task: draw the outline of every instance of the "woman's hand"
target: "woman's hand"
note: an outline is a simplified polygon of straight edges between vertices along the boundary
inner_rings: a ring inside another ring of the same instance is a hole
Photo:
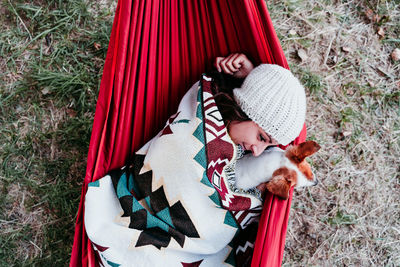
[[[244,54],[240,53],[233,53],[226,57],[217,57],[215,61],[215,66],[219,72],[223,71],[224,73],[229,74],[236,78],[245,78],[251,71],[254,67],[254,66],[250,60]]]

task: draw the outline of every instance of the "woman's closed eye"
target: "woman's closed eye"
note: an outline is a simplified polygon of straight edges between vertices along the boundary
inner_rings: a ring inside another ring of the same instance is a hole
[[[260,134],[260,139],[262,142],[266,142],[269,141],[267,142],[271,143],[272,140],[271,139],[269,135],[264,136],[263,134]],[[270,140],[267,140],[267,137],[266,139],[267,136],[268,138]]]
[[[272,138],[267,134],[265,135],[261,133],[259,137],[260,137],[260,141],[265,142],[272,143]]]

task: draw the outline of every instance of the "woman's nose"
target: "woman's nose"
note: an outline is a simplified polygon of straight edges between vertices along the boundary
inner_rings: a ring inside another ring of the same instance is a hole
[[[258,156],[262,153],[262,151],[257,145],[253,145],[252,144],[251,149],[253,156],[257,157]]]
[[[252,144],[251,149],[253,156],[257,157],[267,148],[267,144],[261,143],[263,144],[253,145]]]

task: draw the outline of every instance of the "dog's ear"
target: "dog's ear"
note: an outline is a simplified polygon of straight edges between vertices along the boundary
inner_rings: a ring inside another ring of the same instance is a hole
[[[286,156],[292,161],[296,163],[300,163],[301,162],[307,157],[315,153],[320,149],[320,145],[313,141],[307,141],[305,142],[300,144],[296,146],[289,147],[286,153]]]
[[[291,187],[295,185],[297,180],[297,176],[296,172],[292,170],[288,170],[287,168],[281,168],[274,172],[274,173],[271,179],[267,184],[266,186],[268,190],[269,191],[274,194],[286,200],[289,196],[290,191]]]

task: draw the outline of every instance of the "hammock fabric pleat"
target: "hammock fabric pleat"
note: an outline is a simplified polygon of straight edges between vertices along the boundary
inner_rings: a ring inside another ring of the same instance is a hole
[[[169,116],[176,112],[177,107],[186,90],[199,79],[201,74],[211,70],[215,57],[228,55],[233,52],[243,52],[257,65],[261,63],[273,63],[288,68],[287,62],[271,22],[265,2],[261,0],[243,0],[239,1],[219,0],[191,0],[185,1],[167,0],[119,0],[116,11],[98,98],[88,153],[87,166],[76,223],[70,266],[98,266],[92,246],[86,235],[84,225],[84,202],[88,184],[102,177],[109,171],[124,165],[128,157],[154,136],[161,130]],[[292,193],[289,200],[285,201],[268,194],[265,201],[253,254],[252,266],[280,266],[282,261]],[[305,126],[295,143],[304,141],[306,136]]]

